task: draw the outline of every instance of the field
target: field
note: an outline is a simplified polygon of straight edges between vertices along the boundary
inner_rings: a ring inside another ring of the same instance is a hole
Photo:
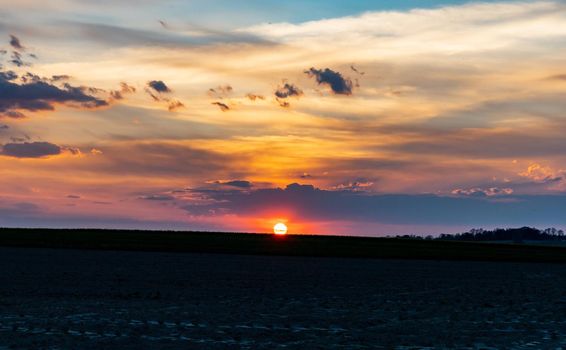
[[[397,349],[447,348],[478,349],[557,349],[566,346],[566,264],[540,263],[432,260],[432,255],[421,256],[429,260],[369,259],[348,250],[342,251],[355,257],[326,257],[288,256],[266,242],[291,244],[284,249],[301,248],[299,256],[318,245],[294,244],[291,236],[282,241],[271,241],[275,237],[235,235],[238,249],[242,251],[246,239],[265,244],[250,250],[258,255],[229,254],[179,253],[166,250],[187,251],[189,247],[181,244],[153,249],[138,240],[136,252],[122,235],[121,248],[133,251],[12,247],[0,247],[0,349],[143,349],[152,348],[175,349]],[[314,249],[322,255],[337,254],[330,242],[337,238],[322,238],[331,247]],[[540,246],[530,252],[548,249],[556,263],[562,251]],[[108,240],[92,241],[90,248],[111,244]],[[491,255],[493,247],[506,251],[504,246],[482,244]],[[219,243],[205,248],[227,250],[226,245]],[[392,244],[411,246],[414,242],[392,240]],[[17,243],[6,235],[2,241],[4,246]],[[57,245],[71,247],[69,241],[59,237]],[[384,240],[377,240],[383,249],[393,250]],[[54,244],[51,238],[44,237],[41,245]],[[366,254],[378,248],[374,246],[362,252]],[[273,250],[271,255],[265,253],[266,246]],[[316,238],[303,236],[309,243]],[[347,249],[354,249],[356,243],[350,243]],[[82,235],[76,242],[87,242]]]
[[[433,241],[405,239],[293,235],[277,237],[272,234],[256,234],[197,232],[88,230],[5,229],[0,229],[0,246],[12,247],[61,248],[79,249],[177,252],[294,256],[327,257],[378,258],[392,259],[468,260],[532,262],[551,262],[566,263],[566,247],[557,247],[541,245],[504,244],[444,241]]]

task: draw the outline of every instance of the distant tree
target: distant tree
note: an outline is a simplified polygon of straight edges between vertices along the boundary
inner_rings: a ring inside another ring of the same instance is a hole
[[[535,228],[527,227],[523,227],[519,228],[511,228],[507,229],[497,228],[493,230],[473,229],[467,232],[454,234],[441,234],[436,240],[443,240],[470,241],[511,241],[517,243],[521,243],[525,241],[566,241],[566,236],[564,235],[564,231],[553,228],[548,228],[543,230],[539,230]]]

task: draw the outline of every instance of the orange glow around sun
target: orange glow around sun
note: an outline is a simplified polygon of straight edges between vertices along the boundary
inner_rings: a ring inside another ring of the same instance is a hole
[[[276,224],[275,224],[273,228],[274,234],[279,235],[283,235],[287,234],[287,227],[284,223],[280,222]]]

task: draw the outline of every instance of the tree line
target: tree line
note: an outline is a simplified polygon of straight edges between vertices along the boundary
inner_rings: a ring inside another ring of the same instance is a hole
[[[432,240],[461,241],[510,241],[514,242],[533,241],[566,241],[566,236],[563,230],[554,228],[549,228],[542,230],[530,227],[523,227],[519,228],[509,228],[505,229],[499,228],[491,230],[486,230],[481,228],[477,229],[472,229],[467,232],[452,234],[442,234],[437,237],[430,236],[422,237],[424,236],[410,235],[396,236],[395,238],[407,239]]]

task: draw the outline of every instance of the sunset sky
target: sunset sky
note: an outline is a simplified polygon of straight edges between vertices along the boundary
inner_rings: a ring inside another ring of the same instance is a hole
[[[393,1],[291,0],[287,1],[169,0],[49,0],[2,1],[0,16],[0,227],[83,227],[268,232],[278,220],[287,222],[291,233],[375,235],[453,233],[470,229],[513,226],[566,227],[566,3],[561,1]]]

